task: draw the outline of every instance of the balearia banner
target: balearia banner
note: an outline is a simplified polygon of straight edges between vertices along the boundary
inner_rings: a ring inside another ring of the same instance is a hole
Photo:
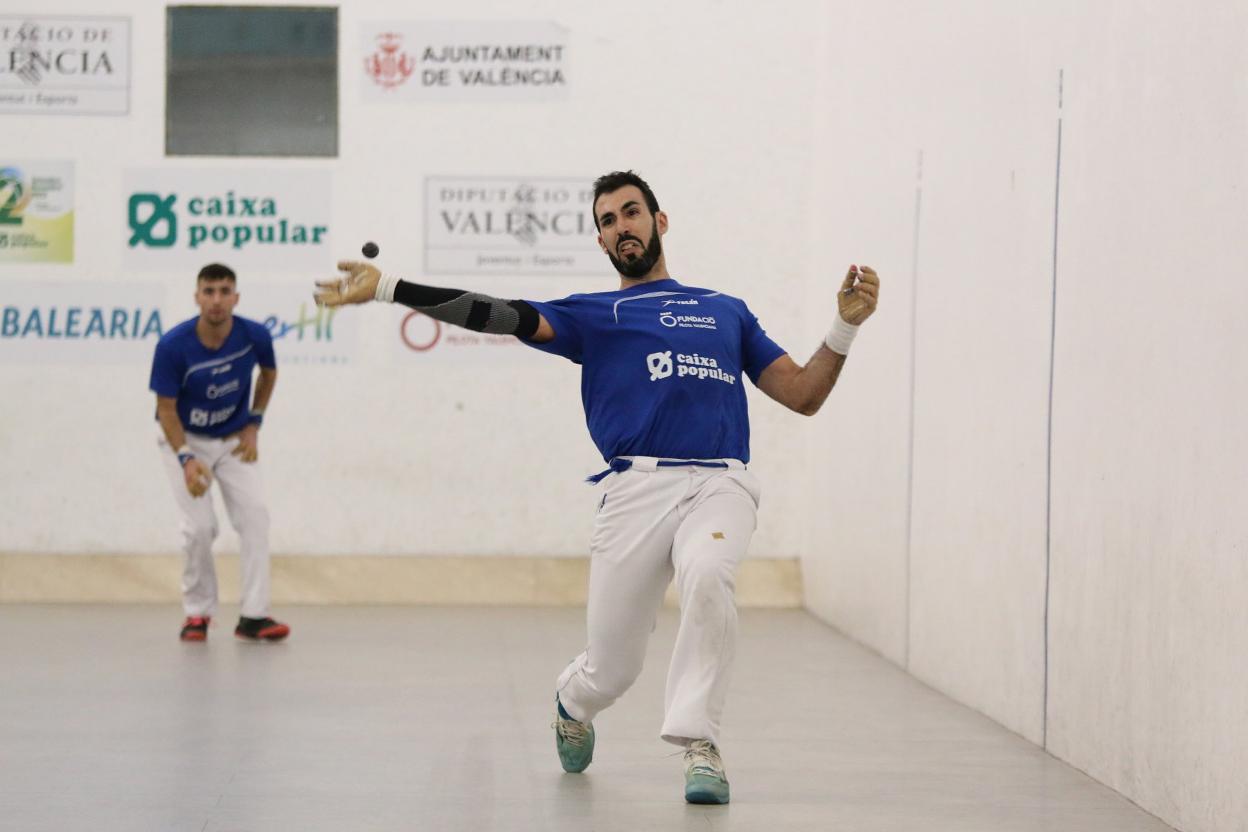
[[[109,363],[150,364],[157,340],[169,329],[200,314],[194,299],[196,281],[194,272],[167,280],[136,281],[90,280],[38,280],[22,277],[0,281],[0,363],[100,364]],[[260,322],[271,332],[279,365],[341,365],[355,360],[360,316],[316,305],[305,281],[277,283],[241,278],[237,286],[240,297],[234,314]]]
[[[71,364],[138,363],[150,362],[156,342],[172,323],[162,308],[166,298],[163,284],[83,280],[34,280],[17,278],[0,281],[0,363],[56,363]]]

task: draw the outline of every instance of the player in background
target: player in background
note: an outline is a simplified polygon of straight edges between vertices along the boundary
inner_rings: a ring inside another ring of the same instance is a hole
[[[545,302],[510,300],[407,282],[363,262],[339,262],[342,278],[318,283],[317,300],[331,306],[376,300],[401,303],[442,321],[482,332],[512,334],[531,346],[581,364],[583,405],[590,434],[610,467],[591,479],[605,488],[590,543],[591,564],[587,614],[588,646],[556,679],[556,746],[565,771],[582,772],[592,760],[596,734],[591,721],[630,687],[641,671],[647,641],[668,584],[675,578],[681,605],[680,624],[668,674],[662,739],[685,747],[685,800],[694,803],[728,803],[729,787],[717,742],[736,636],[735,575],[755,527],[759,488],[749,462],[749,425],[743,381],[747,376],[767,395],[796,412],[813,416],[834,386],[859,325],[875,311],[880,281],[871,268],[851,266],[838,294],[831,332],[804,366],[798,364],[767,336],[743,300],[677,282],[668,274],[662,240],[670,222],[647,183],[631,171],[609,173],[595,181],[593,211],[600,246],[620,276],[620,289]]]
[[[274,388],[277,374],[271,334],[262,324],[233,314],[239,299],[234,271],[216,263],[203,266],[197,277],[195,299],[201,314],[169,329],[156,344],[149,387],[157,398],[156,418],[161,428],[160,451],[179,511],[185,559],[181,588],[186,619],[179,635],[183,641],[204,641],[218,602],[218,587],[211,548],[219,529],[209,490],[214,478],[218,481],[230,521],[241,538],[241,615],[234,633],[245,640],[282,640],[290,629],[269,616],[270,584],[269,517],[257,462],[259,429]],[[253,397],[251,392],[253,369],[260,367]]]

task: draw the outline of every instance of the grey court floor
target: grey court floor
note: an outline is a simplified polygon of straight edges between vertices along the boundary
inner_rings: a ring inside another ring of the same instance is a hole
[[[175,607],[0,605],[0,829],[9,830],[578,830],[818,830],[1161,832],[1169,827],[1038,748],[935,692],[802,612],[743,611],[741,644],[722,744],[734,801],[724,808],[685,805],[680,757],[658,739],[667,656],[674,637],[675,613],[664,612],[651,644],[647,669],[631,693],[596,721],[599,737],[595,761],[585,775],[562,774],[555,755],[551,727],[554,674],[582,647],[583,610],[397,607],[302,607],[279,610],[294,628],[290,642],[278,645],[241,644],[232,637],[233,609],[223,610],[204,645],[181,644],[176,637],[181,614]]]

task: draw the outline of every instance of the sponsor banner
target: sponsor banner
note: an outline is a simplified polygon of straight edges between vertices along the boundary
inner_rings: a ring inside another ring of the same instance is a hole
[[[156,343],[167,328],[178,321],[170,319],[162,308],[165,297],[163,285],[154,283],[119,283],[99,281],[28,281],[7,279],[0,283],[0,363],[62,363],[75,364],[150,363]]]
[[[170,328],[199,314],[193,302],[194,284],[193,274],[180,289],[164,282],[48,281],[5,280],[0,283],[0,362],[79,363],[150,363],[157,340]],[[358,316],[316,306],[306,284],[254,284],[240,280],[240,301],[234,313],[263,323],[273,336],[278,366],[294,364],[345,364],[355,359],[359,335]]]
[[[130,67],[130,18],[122,17],[0,15],[0,113],[95,115],[125,115],[129,109]]]
[[[478,333],[437,321],[419,312],[401,307],[396,310],[397,351],[407,360],[427,363],[458,364],[512,365],[551,357],[523,344],[515,336]]]
[[[0,262],[72,262],[74,249],[74,169],[72,162],[54,161],[22,161],[12,162],[0,160]]]
[[[447,274],[502,274],[585,275],[600,274],[609,266],[597,244],[592,212],[592,178],[427,177],[425,181],[425,272]]]
[[[568,30],[550,21],[462,22],[395,21],[366,23],[361,29],[363,61],[362,71],[363,97],[365,101],[451,101],[549,100],[568,96]]]
[[[359,310],[352,309],[343,314],[343,310],[318,306],[313,299],[309,282],[278,284],[258,284],[240,276],[239,291],[240,299],[234,313],[263,323],[273,336],[275,353],[279,368],[292,364],[339,365],[355,361],[359,335]]]
[[[244,285],[253,269],[290,272],[314,269],[321,271],[333,261],[330,232],[330,176],[327,171],[305,170],[178,168],[129,169],[125,176],[126,234],[124,264],[133,269],[193,273],[208,262],[220,261],[235,269]]]

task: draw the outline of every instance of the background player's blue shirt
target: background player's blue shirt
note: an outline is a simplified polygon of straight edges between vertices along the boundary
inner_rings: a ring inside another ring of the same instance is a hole
[[[612,292],[573,295],[550,303],[529,301],[554,327],[556,338],[545,344],[526,342],[532,347],[562,356],[582,365],[582,398],[590,435],[605,459],[631,455],[687,459],[749,459],[749,423],[743,375],[757,384],[759,374],[785,352],[769,338],[741,299],[663,279]]]
[[[220,438],[241,430],[248,421],[253,370],[257,366],[272,368],[276,367],[271,334],[263,324],[234,315],[231,330],[223,345],[215,350],[205,347],[196,334],[197,317],[178,324],[163,335],[156,346],[149,388],[159,396],[176,398],[178,414],[185,431]]]

